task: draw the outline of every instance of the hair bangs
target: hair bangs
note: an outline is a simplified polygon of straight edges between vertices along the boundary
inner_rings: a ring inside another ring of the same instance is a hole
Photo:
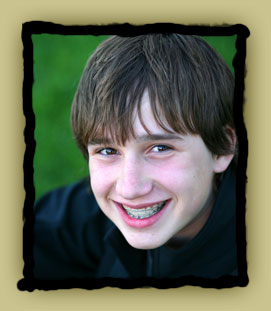
[[[123,146],[131,137],[136,138],[133,126],[136,115],[147,133],[151,134],[148,128],[148,121],[144,117],[142,101],[143,96],[147,91],[153,116],[158,125],[166,132],[175,132],[182,135],[189,134],[200,134],[208,149],[214,154],[222,154],[233,153],[229,145],[229,134],[224,129],[228,126],[234,130],[232,111],[234,84],[234,78],[230,70],[218,54],[200,37],[175,34],[152,34],[133,37],[120,37],[114,36],[104,41],[91,56],[87,64],[77,90],[72,109],[72,125],[74,136],[85,157],[88,158],[87,145],[95,140],[106,144],[109,140]]]

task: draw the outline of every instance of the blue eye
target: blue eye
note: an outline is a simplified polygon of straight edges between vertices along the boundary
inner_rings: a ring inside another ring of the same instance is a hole
[[[100,150],[99,149],[98,153],[104,155],[108,156],[109,155],[114,155],[118,154],[118,151],[116,149],[112,148],[104,148]]]
[[[157,145],[152,148],[153,151],[158,153],[170,150],[171,148],[169,146],[165,145]]]

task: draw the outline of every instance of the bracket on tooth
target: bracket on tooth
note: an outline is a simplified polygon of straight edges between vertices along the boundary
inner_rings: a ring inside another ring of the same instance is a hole
[[[136,209],[130,208],[126,206],[123,206],[124,209],[130,217],[137,219],[143,219],[148,218],[159,212],[163,207],[165,205],[166,201],[162,202],[158,203],[160,204],[156,204],[152,207],[149,207],[140,209]]]

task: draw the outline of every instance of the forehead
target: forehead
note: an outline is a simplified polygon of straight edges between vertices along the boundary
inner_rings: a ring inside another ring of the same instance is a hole
[[[132,126],[136,137],[143,136],[147,134],[156,134],[171,133],[175,133],[174,131],[168,123],[157,101],[156,102],[156,107],[158,115],[159,121],[163,124],[163,129],[157,121],[154,115],[153,110],[151,106],[149,95],[146,90],[144,93],[138,109],[133,111],[133,119]]]
[[[136,102],[126,100],[126,108],[121,108],[115,115],[113,110],[113,114],[107,114],[107,116],[102,123],[95,122],[94,131],[89,131],[88,144],[94,144],[98,143],[105,144],[112,142],[119,145],[124,145],[128,141],[135,139],[145,140],[172,139],[173,136],[179,136],[180,138],[189,133],[185,127],[182,120],[178,120],[177,114],[174,114],[174,118],[167,121],[164,110],[157,99],[150,100],[149,92],[145,90],[140,99]],[[119,107],[122,105],[116,105]]]

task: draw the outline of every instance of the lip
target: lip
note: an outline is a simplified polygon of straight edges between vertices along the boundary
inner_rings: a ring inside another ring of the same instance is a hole
[[[172,199],[168,199],[165,205],[159,212],[154,215],[149,217],[150,218],[139,219],[133,218],[129,216],[123,208],[121,203],[119,203],[115,201],[113,201],[123,220],[127,225],[131,227],[140,229],[141,228],[146,228],[151,226],[155,224],[162,216],[167,209],[171,200]],[[126,205],[132,208],[143,208],[151,205],[142,204],[140,205]],[[157,204],[158,203],[162,201],[158,201]],[[153,205],[157,203],[155,203],[152,203]]]

